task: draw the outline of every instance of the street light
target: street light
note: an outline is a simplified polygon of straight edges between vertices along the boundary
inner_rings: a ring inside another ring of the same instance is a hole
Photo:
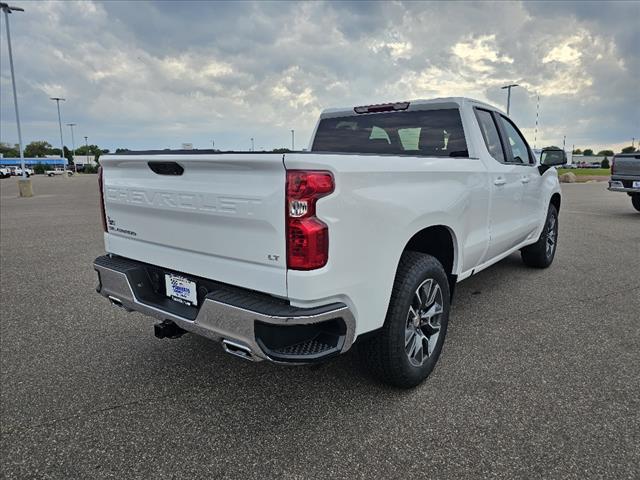
[[[89,157],[88,138],[87,136],[84,136],[85,142],[85,148],[86,146],[85,154],[86,156],[83,168],[84,169],[88,162]]]
[[[294,130],[294,129],[291,130],[292,140],[292,151],[295,151]]]
[[[500,88],[502,89],[506,89],[508,90],[507,107],[507,115],[509,115],[510,111],[510,105],[511,89],[512,87],[516,87],[520,85],[518,84],[509,84],[511,85],[507,85]]]
[[[10,29],[8,15],[14,11],[25,11],[22,8],[9,6],[7,3],[0,2],[0,8],[4,12],[7,34],[7,41],[9,57],[13,93],[18,137],[20,158],[21,159],[22,179],[23,181],[27,180],[24,156],[20,120],[17,95],[13,60],[12,49],[10,34]],[[33,196],[27,192],[27,193],[25,196]],[[23,192],[20,191],[21,197]]]
[[[74,165],[75,173],[77,173],[77,166],[75,162],[75,144],[73,127],[77,125],[76,123],[68,123],[67,126],[69,126],[71,130],[72,142],[72,158]]]
[[[56,101],[57,105],[57,110],[59,123],[59,127],[61,146],[61,156],[63,159],[63,171],[67,172],[66,171],[66,165],[64,161],[64,146],[62,128],[59,102],[67,100],[65,98],[57,97],[52,97],[49,99]]]
[[[250,138],[251,142],[251,150],[252,152],[255,151],[254,142],[254,138],[252,137]]]

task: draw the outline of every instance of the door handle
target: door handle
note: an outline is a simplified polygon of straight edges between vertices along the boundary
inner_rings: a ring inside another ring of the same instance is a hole
[[[494,180],[494,185],[500,186],[506,184],[506,179],[502,177],[499,177]]]
[[[530,182],[530,178],[528,176],[524,176],[521,178],[521,182],[524,184],[528,183]]]

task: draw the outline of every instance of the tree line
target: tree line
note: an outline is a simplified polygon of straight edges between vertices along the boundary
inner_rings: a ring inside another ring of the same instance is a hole
[[[24,150],[24,158],[44,158],[49,155],[53,155],[60,156],[60,148],[53,147],[49,142],[40,140],[41,141],[33,141],[26,146]],[[110,153],[110,149],[102,149],[96,145],[80,145],[75,150],[75,154],[84,156],[93,155],[96,163],[99,163],[99,159],[100,155]],[[12,145],[0,141],[0,153],[5,158],[19,158],[19,148],[18,144]],[[64,145],[64,156],[68,161],[70,165],[73,165],[72,152]],[[277,148],[272,150],[273,153],[288,153],[292,151],[287,148]],[[114,151],[117,154],[130,152],[129,148],[118,148]]]
[[[595,155],[593,150],[588,148],[583,150],[579,149],[573,150],[572,154],[580,155],[589,156],[593,156]],[[611,150],[602,150],[597,153],[597,156],[601,156],[610,157],[616,154]],[[623,147],[620,153],[633,153],[639,151],[633,146]]]
[[[61,156],[61,152],[60,148],[55,148],[47,141],[40,140],[33,141],[26,146],[24,150],[24,158],[44,158],[48,156]],[[75,155],[89,156],[93,155],[96,163],[99,163],[99,157],[103,154],[109,153],[109,149],[102,149],[96,145],[80,145],[75,150]],[[0,142],[0,153],[6,158],[19,158],[19,148],[18,144],[12,145],[4,142]],[[64,145],[62,154],[68,161],[70,165],[73,165],[73,153]]]

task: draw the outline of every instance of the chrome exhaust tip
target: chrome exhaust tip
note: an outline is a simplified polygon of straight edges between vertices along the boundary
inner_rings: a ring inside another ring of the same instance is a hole
[[[106,298],[108,298],[110,302],[113,306],[123,309],[127,312],[132,312],[132,310],[123,304],[123,303],[119,298],[110,295]]]
[[[119,298],[109,295],[108,298],[112,305],[113,305],[120,308],[124,308],[124,306],[122,302]]]
[[[224,351],[229,354],[251,361],[255,361],[254,357],[250,349],[244,345],[235,342],[224,338],[222,342]]]

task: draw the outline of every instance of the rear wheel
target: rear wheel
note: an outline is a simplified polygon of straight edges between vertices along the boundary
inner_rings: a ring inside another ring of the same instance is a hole
[[[632,200],[632,204],[636,210],[640,212],[640,194],[633,194],[631,200]]]
[[[400,261],[384,326],[376,335],[359,345],[359,353],[363,362],[375,376],[384,382],[402,388],[409,388],[417,386],[430,374],[439,358],[447,331],[450,302],[448,278],[440,262],[432,256],[416,252],[405,252]]]
[[[524,263],[528,266],[538,268],[547,268],[552,264],[556,251],[558,236],[558,213],[556,207],[550,203],[544,227],[537,242],[522,249],[521,256]]]

